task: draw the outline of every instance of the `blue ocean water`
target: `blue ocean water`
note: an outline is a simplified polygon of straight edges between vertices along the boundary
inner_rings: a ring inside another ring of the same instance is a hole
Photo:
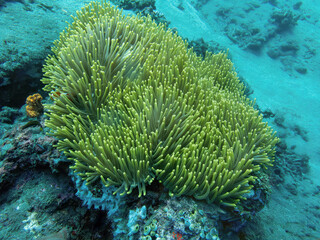
[[[253,240],[290,239],[315,240],[320,238],[320,161],[320,125],[319,121],[320,115],[320,59],[318,51],[320,44],[320,6],[317,0],[292,1],[272,0],[215,1],[211,0],[130,0],[115,0],[111,3],[124,9],[124,14],[149,14],[158,23],[163,23],[188,42],[198,55],[204,55],[207,50],[216,53],[222,51],[227,52],[241,81],[246,85],[246,94],[251,100],[256,99],[256,107],[280,139],[273,168],[269,168],[268,177],[259,176],[260,187],[246,197],[254,202],[251,208],[228,210],[187,197],[169,198],[161,186],[155,186],[146,197],[140,199],[132,193],[125,199],[111,194],[109,188],[93,189],[89,188],[69,171],[69,160],[54,147],[58,140],[47,135],[49,129],[43,125],[46,118],[42,113],[33,119],[26,111],[26,99],[39,92],[44,103],[49,103],[50,99],[41,82],[43,64],[59,35],[72,21],[73,14],[91,1],[73,0],[0,0],[0,188],[0,239],[200,239],[249,239]]]

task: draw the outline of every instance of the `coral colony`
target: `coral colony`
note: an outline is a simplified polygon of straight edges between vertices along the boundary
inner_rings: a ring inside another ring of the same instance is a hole
[[[146,187],[156,180],[163,184],[171,196],[186,195],[227,206],[235,206],[252,187],[251,183],[256,179],[255,173],[262,167],[271,165],[275,145],[278,140],[272,130],[253,107],[253,103],[244,96],[244,88],[233,71],[232,63],[221,53],[216,55],[208,54],[203,60],[192,51],[187,49],[185,42],[175,34],[145,17],[125,16],[117,9],[104,2],[100,4],[95,2],[82,9],[67,30],[61,33],[60,40],[55,43],[54,54],[47,59],[44,69],[45,77],[41,80],[46,85],[45,90],[52,93],[53,104],[45,105],[49,111],[46,125],[59,140],[57,146],[75,164],[71,167],[88,184],[100,181],[107,187],[114,186],[118,189],[114,193],[129,194],[138,187],[139,197],[146,194]]]

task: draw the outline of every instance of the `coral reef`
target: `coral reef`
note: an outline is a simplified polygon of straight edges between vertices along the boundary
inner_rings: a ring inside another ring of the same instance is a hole
[[[162,23],[166,25],[167,26],[169,26],[170,22],[166,20],[165,16],[163,14],[156,10],[155,1],[156,0],[112,0],[113,3],[123,9],[132,11],[137,14],[139,14],[143,16],[150,16],[157,24]]]
[[[272,131],[253,108],[251,103],[243,94],[243,87],[233,71],[231,63],[224,54],[213,55],[208,53],[204,60],[196,56],[191,50],[187,50],[185,42],[179,37],[152,22],[150,18],[123,16],[119,10],[104,2],[102,4],[92,3],[81,10],[68,30],[62,33],[53,50],[55,55],[49,57],[44,68],[45,76],[42,80],[54,100],[53,104],[47,105],[49,119],[46,123],[52,134],[60,139],[57,145],[74,163],[73,169],[89,184],[100,178],[106,186],[118,186],[116,193],[129,194],[138,186],[139,196],[146,194],[146,186],[152,183],[155,178],[163,184],[171,196],[187,195],[233,207],[252,186],[250,183],[256,178],[254,172],[259,171],[260,167],[270,165],[277,139]]]
[[[287,37],[285,38],[279,38],[277,37],[274,43],[268,45],[267,53],[270,58],[275,59],[279,59],[283,66],[282,68],[286,71],[291,73],[292,69],[301,74],[306,74],[308,71],[309,63],[309,59],[313,58],[316,54],[316,50],[313,45],[313,40],[309,38],[304,39],[305,44],[301,45],[297,43],[296,39],[291,39]]]
[[[198,203],[192,200],[183,197],[180,201],[176,201],[172,199],[167,200],[165,205],[162,205],[156,212],[149,221],[152,226],[153,222],[160,230],[156,235],[161,239],[169,239],[173,236],[181,236],[181,239],[198,239],[219,240],[218,231],[219,209],[213,206],[209,206],[204,204]],[[166,232],[162,231],[166,228]],[[144,235],[149,235],[144,232]]]
[[[189,41],[186,39],[188,42],[188,47],[194,49],[192,50],[204,59],[208,51],[212,53],[217,54],[220,52],[227,52],[227,48],[219,45],[217,42],[210,41],[209,43],[205,42],[203,38],[200,38],[200,39]],[[229,55],[227,56],[231,59],[232,57]]]
[[[301,14],[298,10],[293,11],[287,6],[282,6],[275,9],[271,6],[264,6],[260,3],[251,3],[235,5],[222,3],[214,6],[203,6],[202,9],[205,15],[209,15],[206,11],[206,9],[212,9],[211,11],[215,10],[216,16],[216,21],[219,22],[227,37],[233,42],[241,47],[241,48],[248,49],[258,52],[262,50],[267,43],[282,34],[291,30],[296,26]],[[259,19],[259,21],[255,21],[254,19]]]
[[[108,236],[108,227],[109,222],[106,217],[106,213],[102,213],[96,210],[88,210],[87,207],[81,207],[81,202],[75,195],[76,190],[70,178],[67,173],[69,164],[66,158],[52,146],[57,140],[52,137],[48,137],[45,133],[48,129],[42,129],[41,125],[45,116],[41,115],[39,118],[40,125],[33,125],[23,128],[29,120],[25,113],[25,105],[20,109],[4,108],[0,113],[0,205],[0,234],[1,238],[12,239],[66,239],[82,237],[86,239],[98,239],[97,234]],[[99,221],[104,225],[101,230]]]
[[[136,12],[136,11],[140,11],[148,7],[150,7],[153,9],[155,9],[155,0],[113,0],[112,2],[120,7],[124,9],[131,9]]]
[[[293,117],[268,109],[260,112],[258,105],[254,106],[272,126],[277,128],[277,135],[283,139],[277,146],[277,153],[273,162],[271,153],[269,157],[272,168],[255,170],[249,174],[256,180],[249,182],[251,188],[241,194],[241,201],[237,203],[238,198],[217,199],[213,202],[235,207],[227,208],[195,199],[196,195],[185,192],[180,197],[173,187],[179,180],[173,179],[170,186],[165,184],[168,171],[156,161],[178,160],[173,175],[193,170],[194,166],[185,166],[175,156],[182,156],[183,152],[166,151],[164,157],[149,160],[149,173],[154,181],[145,183],[146,195],[135,183],[129,182],[133,193],[126,195],[120,193],[128,193],[124,186],[119,192],[119,185],[106,187],[100,176],[93,177],[88,185],[87,180],[95,174],[95,164],[80,162],[91,168],[88,175],[86,170],[80,171],[68,170],[76,158],[69,155],[69,160],[54,147],[58,142],[57,138],[45,135],[49,130],[43,122],[49,117],[41,115],[42,106],[31,115],[38,115],[36,121],[30,121],[26,114],[34,111],[33,107],[14,109],[2,105],[21,106],[29,94],[39,92],[45,97],[43,101],[51,105],[52,101],[40,90],[41,67],[43,59],[48,53],[52,41],[69,15],[83,1],[59,2],[24,0],[0,1],[1,21],[7,23],[0,35],[0,86],[2,95],[0,101],[0,237],[7,239],[93,239],[140,239],[145,240],[184,239],[272,239],[271,235],[284,232],[289,236],[304,239],[317,237],[320,217],[318,199],[320,188],[309,177],[309,156],[295,153],[300,144],[289,142],[290,138],[297,138],[305,142],[312,142],[313,131],[296,122],[290,124],[288,120]],[[137,71],[132,74],[130,59],[145,35],[133,34],[130,41],[120,39],[127,34],[125,30],[112,39],[124,44],[109,54],[116,59],[109,67],[119,75],[112,80],[121,80],[110,87],[110,100],[100,102],[99,115],[90,114],[86,117],[87,109],[82,108],[80,125],[85,129],[79,139],[85,136],[84,144],[93,145],[96,149],[81,148],[82,153],[88,154],[90,160],[97,154],[96,147],[89,139],[99,135],[98,128],[93,130],[88,124],[105,124],[117,130],[122,134],[118,125],[124,124],[124,128],[134,125],[133,121],[137,120],[138,135],[158,118],[149,117],[147,110],[154,111],[156,105],[150,95],[149,82],[158,87],[158,79],[166,90],[154,91],[156,97],[171,93],[171,103],[186,99],[190,86],[182,85],[179,74],[184,73],[184,83],[199,84],[200,93],[211,83],[220,90],[213,91],[222,98],[211,98],[215,107],[223,109],[217,102],[235,103],[232,93],[240,95],[240,102],[252,92],[246,85],[245,81],[238,76],[240,82],[230,93],[228,84],[221,87],[218,79],[227,72],[231,73],[225,79],[235,79],[232,65],[225,55],[217,52],[226,50],[215,42],[191,41],[187,47],[193,50],[179,58],[181,48],[173,54],[179,57],[164,54],[171,46],[163,46],[156,37],[149,38],[152,48],[146,47],[146,52],[159,44],[157,51],[152,53],[157,60],[152,73],[146,73],[146,65],[137,58]],[[312,59],[316,54],[317,39],[307,33],[300,40],[298,34],[289,36],[301,28],[301,21],[317,23],[316,17],[296,14],[306,11],[306,3],[296,2],[291,10],[283,7],[281,1],[262,1],[264,5],[272,5],[272,12],[263,6],[266,15],[260,15],[261,22],[270,20],[266,28],[257,21],[251,24],[249,15],[262,9],[261,2],[242,1],[239,8],[221,8],[215,16],[230,23],[230,38],[234,37],[234,42],[245,49],[257,50],[283,64],[283,69],[287,71],[292,69],[308,78],[312,73]],[[83,99],[92,105],[90,97],[96,95],[95,75],[90,80],[82,79],[92,84],[92,93],[76,95],[67,85],[61,90],[57,84],[51,93],[54,105],[60,100],[66,104],[57,106],[65,111],[80,106]],[[164,15],[155,9],[154,1],[124,1],[117,1],[140,16],[150,15],[153,20],[167,24]],[[209,112],[211,102],[192,105],[194,112],[188,112],[190,100],[183,111],[179,104],[172,106],[176,108],[165,122],[174,125],[169,131],[175,129],[175,124],[186,130],[191,124],[175,122],[185,114],[202,113],[201,106]],[[117,134],[111,135],[120,142],[115,150],[130,152],[130,145],[136,136],[132,132],[119,139]],[[98,73],[93,69],[98,65],[100,77],[108,71],[97,61],[92,65],[82,62],[86,73]],[[204,66],[209,61],[217,68],[207,74],[200,74],[197,64]],[[163,147],[177,149],[176,139],[165,141],[168,134],[159,140]],[[76,135],[80,118],[61,113],[61,121],[67,122],[74,117],[76,124],[72,125]],[[200,9],[211,2],[219,6],[219,2],[203,0],[187,1]],[[95,40],[96,33],[91,22],[83,30]],[[187,5],[179,0],[172,3],[184,13],[188,13]],[[238,112],[234,111],[236,117],[224,118],[228,121],[238,121]],[[149,156],[154,157],[156,145],[151,145]],[[217,119],[223,118],[236,107],[223,112]],[[78,34],[77,29],[70,27],[72,33],[65,38]],[[121,61],[125,62],[120,71],[114,70]],[[288,212],[294,210],[294,214],[283,214],[283,205]],[[130,46],[129,50],[119,53],[126,44]],[[115,143],[101,134],[101,140],[107,139],[109,144]],[[222,42],[218,32],[214,32],[217,41]],[[28,27],[20,19],[30,19]],[[150,81],[142,85],[144,78],[150,77]],[[109,104],[116,101],[121,100],[118,106]],[[115,161],[116,171],[123,172],[119,167]],[[12,14],[12,7],[17,10],[19,14]],[[170,68],[173,62],[179,69]],[[202,57],[193,57],[193,51]],[[133,116],[127,116],[128,113],[140,113]],[[38,29],[32,22],[41,24]],[[221,135],[230,132],[228,127]],[[260,167],[268,164],[254,163]],[[95,47],[104,42],[96,41]],[[66,75],[69,80],[74,72]],[[217,128],[226,127],[222,122]],[[170,34],[159,37],[171,38]],[[195,137],[194,145],[200,144]],[[123,152],[116,155],[127,157]],[[158,55],[161,48],[167,49]],[[188,63],[179,64],[179,59]],[[141,54],[143,60],[150,59]],[[180,95],[175,99],[178,88]],[[172,28],[171,33],[176,34],[176,30]],[[270,196],[271,185],[274,193]],[[166,76],[158,78],[158,73]],[[308,225],[304,224],[308,215]],[[134,147],[141,142],[135,141]],[[180,39],[175,39],[177,43],[181,43]],[[236,144],[230,151],[236,150]],[[36,15],[37,21],[31,19]],[[188,62],[196,65],[190,67]],[[161,170],[164,176],[160,179]],[[204,175],[200,169],[198,174]],[[69,47],[64,45],[63,50]],[[246,86],[243,90],[241,84]]]
[[[213,26],[222,32],[234,43],[245,50],[249,50],[258,55],[265,53],[273,59],[279,59],[282,65],[282,69],[291,75],[297,77],[301,74],[307,74],[312,67],[310,67],[310,59],[315,57],[316,53],[316,41],[307,35],[303,35],[303,39],[297,38],[296,32],[301,30],[300,29],[306,21],[311,21],[310,16],[300,7],[302,3],[298,1],[296,4],[273,1],[265,1],[261,3],[246,1],[236,5],[225,2],[215,4],[211,2],[204,3],[200,8],[201,13],[211,22],[220,23]],[[196,1],[192,1],[194,6],[197,6]]]
[[[272,24],[276,25],[277,29],[276,31],[279,32],[288,31],[292,29],[296,24],[297,26],[297,21],[299,20],[300,16],[293,13],[292,11],[288,10],[277,10],[273,12],[271,16],[270,21]]]
[[[136,199],[137,190],[132,194],[125,196],[113,195],[115,187],[106,187],[99,181],[89,185],[71,171],[70,174],[75,184],[71,183],[67,171],[69,161],[51,145],[56,145],[57,140],[44,134],[49,129],[34,125],[24,128],[28,121],[25,112],[25,107],[19,109],[4,108],[0,113],[1,130],[6,130],[0,132],[1,159],[0,164],[0,187],[3,199],[17,199],[1,205],[0,218],[1,234],[10,238],[17,235],[23,239],[27,238],[50,239],[64,239],[82,237],[89,239],[99,239],[108,235],[107,239],[128,239],[128,235],[133,239],[170,239],[175,237],[182,239],[218,239],[217,234],[222,239],[230,239],[230,230],[237,234],[242,233],[243,228],[256,212],[260,210],[267,203],[270,185],[267,174],[263,174],[258,177],[249,193],[244,196],[248,199],[242,202],[241,208],[237,208],[232,212],[223,211],[213,204],[208,204],[185,197],[176,198],[168,196],[159,185],[148,189],[148,194],[140,199]],[[281,158],[277,157],[272,169],[274,173],[271,182],[276,185],[283,182],[284,171],[290,171],[295,178],[300,173],[299,167],[293,160],[300,157],[285,152],[285,150],[279,150]],[[41,125],[46,117],[42,115],[39,120]],[[267,118],[275,114],[264,113]],[[223,232],[229,234],[224,238]],[[75,191],[80,200],[75,197]],[[20,207],[19,211],[13,209]],[[39,196],[34,196],[35,191]],[[66,227],[61,229],[61,224]],[[47,226],[49,221],[51,227]],[[292,189],[288,184],[288,189]]]

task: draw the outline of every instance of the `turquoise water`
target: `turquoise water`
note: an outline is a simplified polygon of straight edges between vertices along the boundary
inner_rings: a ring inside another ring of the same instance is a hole
[[[1,150],[0,159],[0,239],[144,239],[137,235],[135,227],[140,226],[137,232],[143,236],[150,236],[152,220],[162,218],[163,222],[158,221],[153,239],[212,239],[263,239],[320,239],[320,182],[319,178],[320,168],[320,122],[320,72],[319,68],[320,6],[316,0],[294,1],[268,0],[248,1],[179,0],[171,1],[160,0],[152,1],[114,1],[115,5],[125,8],[124,14],[151,14],[155,21],[165,23],[187,41],[200,56],[207,50],[214,52],[227,51],[239,78],[247,85],[247,97],[256,100],[257,107],[265,120],[275,130],[281,141],[278,145],[276,159],[267,179],[261,178],[266,196],[258,196],[257,190],[253,197],[262,203],[247,214],[225,215],[213,206],[187,198],[161,199],[161,186],[154,186],[153,193],[139,202],[133,194],[125,201],[118,199],[104,189],[94,195],[68,172],[68,160],[53,147],[57,140],[46,135],[48,130],[44,125],[45,115],[32,119],[27,116],[25,106],[28,95],[40,93],[47,104],[50,100],[41,83],[43,63],[59,34],[73,19],[69,16],[91,1],[61,0],[50,1],[38,0],[4,1],[0,2],[0,146]],[[96,194],[105,198],[95,199]],[[148,233],[144,235],[144,227]]]

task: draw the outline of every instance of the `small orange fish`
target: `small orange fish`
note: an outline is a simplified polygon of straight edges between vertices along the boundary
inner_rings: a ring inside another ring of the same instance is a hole
[[[55,91],[51,93],[50,99],[53,100],[55,99],[53,98],[58,98],[62,95],[66,95],[70,101],[71,99],[72,101],[72,96],[67,93],[62,93],[59,91]]]

